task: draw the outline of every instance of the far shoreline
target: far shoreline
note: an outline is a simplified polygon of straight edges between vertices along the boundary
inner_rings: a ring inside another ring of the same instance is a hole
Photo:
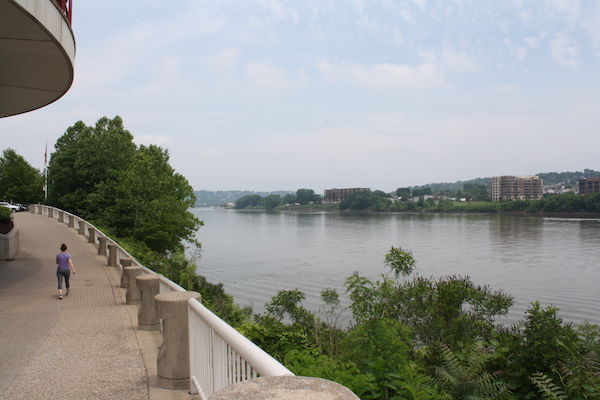
[[[377,211],[368,209],[366,210],[340,210],[329,205],[310,205],[308,206],[279,206],[273,210],[267,210],[263,207],[250,207],[242,209],[236,209],[232,207],[206,206],[197,206],[194,208],[209,208],[226,211],[231,210],[241,212],[266,212],[270,213],[283,212],[304,212],[308,213],[315,212],[319,212],[338,213],[342,214],[346,213],[383,214],[487,214],[510,215],[535,216],[544,217],[559,217],[566,218],[570,217],[585,218],[600,218],[600,212],[568,212],[564,211],[560,212],[540,211],[535,212],[523,211],[498,211],[470,210],[466,209],[462,210],[393,210]]]

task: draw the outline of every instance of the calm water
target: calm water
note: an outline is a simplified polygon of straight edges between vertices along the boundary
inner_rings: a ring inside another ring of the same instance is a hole
[[[476,284],[488,284],[494,290],[501,290],[516,297],[510,316],[499,321],[511,324],[520,319],[531,302],[539,300],[543,306],[553,305],[560,308],[560,316],[566,321],[578,322],[585,320],[600,324],[599,288],[600,284],[599,250],[600,236],[600,219],[566,218],[548,218],[507,215],[425,214],[370,214],[241,212],[230,210],[192,209],[193,213],[205,223],[196,236],[204,248],[197,272],[213,283],[222,282],[227,292],[233,295],[239,304],[253,306],[256,312],[263,312],[265,303],[280,290],[298,289],[306,293],[305,307],[315,311],[318,307],[320,291],[325,288],[335,288],[342,294],[344,280],[355,271],[366,277],[375,278],[388,271],[382,262],[391,245],[411,249],[416,260],[416,273],[423,276],[469,275]]]

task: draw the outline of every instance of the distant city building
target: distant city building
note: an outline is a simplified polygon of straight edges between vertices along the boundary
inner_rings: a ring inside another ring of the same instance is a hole
[[[362,191],[370,191],[370,188],[357,188],[335,189],[325,190],[325,202],[340,202],[347,199],[350,194],[355,192]]]
[[[590,178],[584,178],[579,180],[579,194],[589,194],[593,193],[600,192],[600,177],[594,177]]]
[[[492,178],[492,188],[491,193],[492,197],[492,201],[509,200],[530,200],[541,199],[543,196],[543,180],[537,176],[498,176]]]

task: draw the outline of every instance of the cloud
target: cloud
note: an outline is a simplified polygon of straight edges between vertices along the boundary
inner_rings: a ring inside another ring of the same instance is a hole
[[[299,16],[298,12],[289,5],[291,3],[284,4],[285,2],[274,0],[259,0],[259,5],[270,12],[275,19],[283,21],[287,20],[291,20],[298,24]]]
[[[580,0],[546,0],[546,4],[550,11],[563,18],[566,17],[570,23],[574,23],[578,18],[582,9]]]
[[[433,64],[427,63],[414,67],[404,64],[401,65],[397,64],[386,63],[369,66],[357,64],[337,64],[324,59],[317,62],[315,66],[317,70],[328,80],[335,83],[340,83],[360,86],[372,89],[403,88],[420,89],[446,87],[447,85],[441,73]]]
[[[600,2],[596,2],[592,7],[593,8],[587,11],[583,21],[582,26],[589,34],[591,38],[593,47],[596,51],[597,55],[600,55]]]
[[[296,83],[293,79],[289,78],[285,69],[270,62],[249,62],[244,69],[245,76],[254,83],[266,89],[277,91],[287,90],[292,88]]]
[[[441,49],[436,51],[428,50],[423,50],[419,51],[419,55],[424,61],[438,66],[438,68],[452,72],[457,72],[461,73],[478,71],[481,68],[477,61],[466,52],[457,50],[452,46],[448,44],[444,44]]]
[[[218,73],[222,73],[229,72],[233,71],[239,60],[241,55],[241,51],[236,48],[229,48],[223,50],[217,54],[212,56],[208,56],[204,58],[205,64],[214,71]]]
[[[172,142],[170,137],[162,134],[157,134],[153,135],[134,135],[134,141],[138,144],[148,145],[152,144],[160,146],[165,146],[171,144]]]
[[[463,51],[458,51],[453,48],[445,45],[441,53],[441,58],[443,62],[451,71],[464,72],[469,72],[478,71],[480,68],[476,60]]]
[[[549,47],[549,51],[552,57],[559,66],[572,66],[574,67],[578,65],[578,61],[579,47],[575,44],[573,44],[570,38],[565,33],[557,33],[554,38],[555,39],[550,40]]]
[[[501,92],[516,92],[520,90],[519,86],[512,84],[506,84],[504,85],[500,85],[496,86],[496,89]]]

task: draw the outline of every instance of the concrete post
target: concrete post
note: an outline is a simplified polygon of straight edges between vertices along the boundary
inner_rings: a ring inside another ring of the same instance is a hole
[[[74,216],[72,215],[68,215],[68,227],[73,228],[74,226]]]
[[[109,256],[108,257],[108,265],[111,266],[117,266],[117,260],[118,246],[115,244],[107,244]]]
[[[136,276],[136,283],[141,293],[141,301],[138,313],[138,329],[148,331],[156,331],[160,330],[160,319],[156,313],[155,301],[154,297],[160,293],[160,278],[163,276],[159,274],[144,274]]]
[[[132,283],[128,285],[126,293],[126,304],[128,305],[141,304],[141,294],[140,290],[136,284],[136,277],[143,274],[143,268],[140,266],[129,266],[124,268],[124,274],[126,274],[128,282]]]
[[[123,269],[122,268],[121,283],[121,288],[128,288],[129,286],[129,282],[128,277],[125,272],[125,268],[133,265],[133,260],[129,258],[122,258],[120,262]],[[135,286],[135,277],[133,281],[131,281]]]
[[[79,220],[78,223],[78,228],[79,226],[78,232],[80,235],[84,235],[85,233],[85,221],[81,220]]]
[[[88,228],[89,235],[88,239],[88,243],[93,244],[95,244],[96,240],[96,229],[94,228]]]
[[[64,221],[64,211],[60,210],[58,212],[58,222],[63,223]]]
[[[201,295],[196,292],[187,291],[179,292],[158,293],[155,297],[157,314],[163,321],[163,343],[159,350],[157,361],[158,387],[163,389],[178,390],[190,390],[189,340],[188,323],[188,300],[193,298],[200,301]]]
[[[29,204],[29,209],[30,213],[35,214],[36,209],[36,205],[35,204],[31,204],[30,206]]]
[[[263,377],[241,382],[227,386],[212,395],[208,400],[285,400],[302,400],[306,399],[317,400],[360,400],[358,396],[344,386],[334,382],[319,378],[292,376],[274,376],[270,377]]]
[[[43,206],[41,205],[38,206],[38,212],[36,212],[40,215],[42,214]]]
[[[98,251],[98,255],[106,255],[107,253],[107,237],[102,236],[98,238],[99,244]]]
[[[47,215],[49,218],[53,218],[54,216],[54,209],[51,207],[47,207]]]

